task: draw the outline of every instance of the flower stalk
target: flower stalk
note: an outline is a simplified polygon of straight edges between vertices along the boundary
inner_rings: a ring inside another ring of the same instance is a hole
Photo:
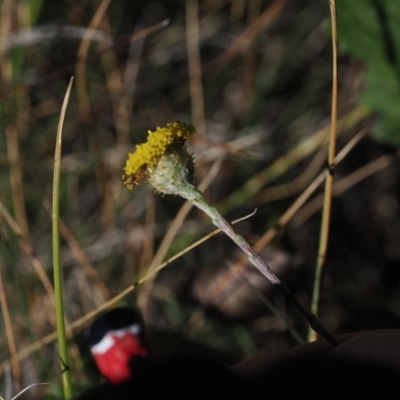
[[[154,132],[149,131],[149,138],[147,143],[137,146],[137,152],[130,154],[122,177],[126,186],[130,189],[146,180],[160,193],[178,195],[191,202],[209,216],[213,224],[222,230],[236,244],[247,254],[249,260],[272,284],[276,286],[307,320],[312,328],[330,342],[334,346],[338,345],[335,341],[320,323],[315,315],[307,311],[303,307],[273,272],[270,268],[252,248],[245,238],[236,232],[233,228],[214,207],[210,206],[203,195],[197,188],[193,180],[194,170],[193,159],[184,145],[186,139],[195,129],[178,121],[163,128],[159,128]],[[168,140],[163,136],[167,134]]]

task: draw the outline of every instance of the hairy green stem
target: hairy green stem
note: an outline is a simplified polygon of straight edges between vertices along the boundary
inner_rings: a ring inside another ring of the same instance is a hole
[[[252,248],[245,238],[239,234],[233,229],[232,225],[227,222],[215,208],[209,205],[201,192],[188,182],[180,188],[179,195],[190,201],[197,207],[207,214],[211,219],[214,225],[221,229],[225,234],[231,238],[233,242],[239,246],[248,256],[249,261],[275,286],[282,292],[285,296],[298,310],[306,319],[309,323],[312,329],[321,335],[334,346],[338,345],[332,337],[321,324],[315,315],[307,311],[297,300],[285,285],[279,279],[270,268]]]

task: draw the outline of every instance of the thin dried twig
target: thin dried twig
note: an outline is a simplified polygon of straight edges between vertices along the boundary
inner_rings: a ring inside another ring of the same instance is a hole
[[[300,192],[308,183],[310,183],[325,162],[327,150],[326,146],[322,145],[319,150],[305,170],[302,174],[291,181],[280,185],[269,187],[265,189],[254,197],[252,204],[257,205],[261,203],[265,203],[274,201],[291,196],[296,193]]]
[[[348,175],[336,182],[335,183],[333,189],[333,195],[338,196],[363,180],[391,165],[392,165],[396,158],[389,155],[384,155],[365,165]],[[298,212],[293,220],[293,226],[296,227],[302,224],[319,210],[323,204],[323,194],[317,196],[311,201],[308,203]]]
[[[230,46],[220,55],[203,69],[206,71],[218,72],[221,69],[238,54],[246,49],[262,30],[267,28],[276,18],[282,10],[287,0],[275,0],[241,35],[237,36]]]
[[[1,258],[0,260],[0,300],[3,316],[6,334],[10,355],[13,374],[17,387],[17,391],[20,391],[22,388],[22,382],[21,371],[18,359],[17,352],[16,342],[9,310],[6,295],[4,288],[2,270],[3,266]]]
[[[64,221],[60,217],[60,230],[61,234],[67,243],[77,261],[78,261],[85,271],[87,277],[89,277],[94,285],[100,296],[105,300],[109,299],[110,295],[108,290],[95,267],[92,264],[90,260],[87,256],[79,242]],[[50,204],[47,200],[44,202],[44,206],[47,212],[51,215],[51,208]]]
[[[329,126],[320,130],[309,137],[303,140],[281,157],[276,160],[265,170],[249,179],[243,186],[236,190],[220,203],[216,207],[224,214],[233,209],[240,206],[260,190],[266,184],[276,178],[320,147],[326,140],[329,133]],[[369,110],[364,107],[360,106],[351,111],[341,118],[338,126],[340,132],[344,131],[354,126],[370,114]]]
[[[14,400],[16,399],[22,394],[31,388],[36,386],[43,385],[48,385],[48,383],[36,383],[32,384],[25,388],[21,391],[15,396],[10,400]]]
[[[82,40],[78,50],[77,56],[78,60],[75,71],[76,79],[76,87],[78,103],[79,108],[83,124],[85,125],[85,129],[90,147],[92,152],[95,156],[95,172],[97,185],[101,202],[102,220],[104,228],[107,229],[112,225],[112,194],[109,188],[110,185],[107,172],[102,159],[101,151],[101,147],[99,143],[98,138],[94,130],[94,122],[88,92],[86,85],[86,66],[87,56],[93,36],[93,32],[97,29],[106,12],[111,0],[102,0],[97,9],[88,27],[87,32]]]
[[[198,0],[186,0],[186,22],[187,42],[186,40],[188,57],[189,77],[190,95],[191,101],[193,122],[198,133],[203,136],[206,134],[205,120],[204,103],[202,80],[202,72],[199,45],[199,32],[198,9]]]

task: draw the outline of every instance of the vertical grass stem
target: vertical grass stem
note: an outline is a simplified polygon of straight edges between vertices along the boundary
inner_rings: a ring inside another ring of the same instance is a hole
[[[328,172],[325,183],[324,201],[319,244],[312,296],[311,312],[318,316],[321,287],[326,259],[328,244],[330,219],[332,204],[335,160],[337,129],[337,107],[338,85],[337,41],[336,0],[330,0],[331,23],[332,27],[333,71],[331,120],[331,124],[328,159]],[[314,331],[309,330],[308,335],[308,341],[313,341],[317,340],[317,336]]]
[[[69,368],[69,361],[65,326],[63,296],[63,278],[60,253],[60,219],[59,212],[60,190],[61,155],[62,143],[62,131],[67,107],[73,81],[71,77],[64,99],[58,126],[55,152],[53,184],[52,209],[52,237],[53,259],[54,284],[55,294],[56,316],[58,341],[62,380],[62,385],[65,399],[72,399],[72,389],[71,376]]]

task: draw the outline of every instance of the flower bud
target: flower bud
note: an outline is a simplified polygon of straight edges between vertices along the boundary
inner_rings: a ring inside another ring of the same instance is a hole
[[[142,144],[136,146],[136,152],[129,154],[122,176],[125,185],[130,189],[139,184],[145,179],[159,192],[169,194],[178,194],[184,186],[188,183],[192,185],[194,181],[193,176],[194,172],[193,157],[188,153],[184,144],[189,135],[195,131],[194,127],[180,122],[177,122],[168,124],[163,128],[158,127],[154,132],[148,131],[149,135],[146,143]]]

